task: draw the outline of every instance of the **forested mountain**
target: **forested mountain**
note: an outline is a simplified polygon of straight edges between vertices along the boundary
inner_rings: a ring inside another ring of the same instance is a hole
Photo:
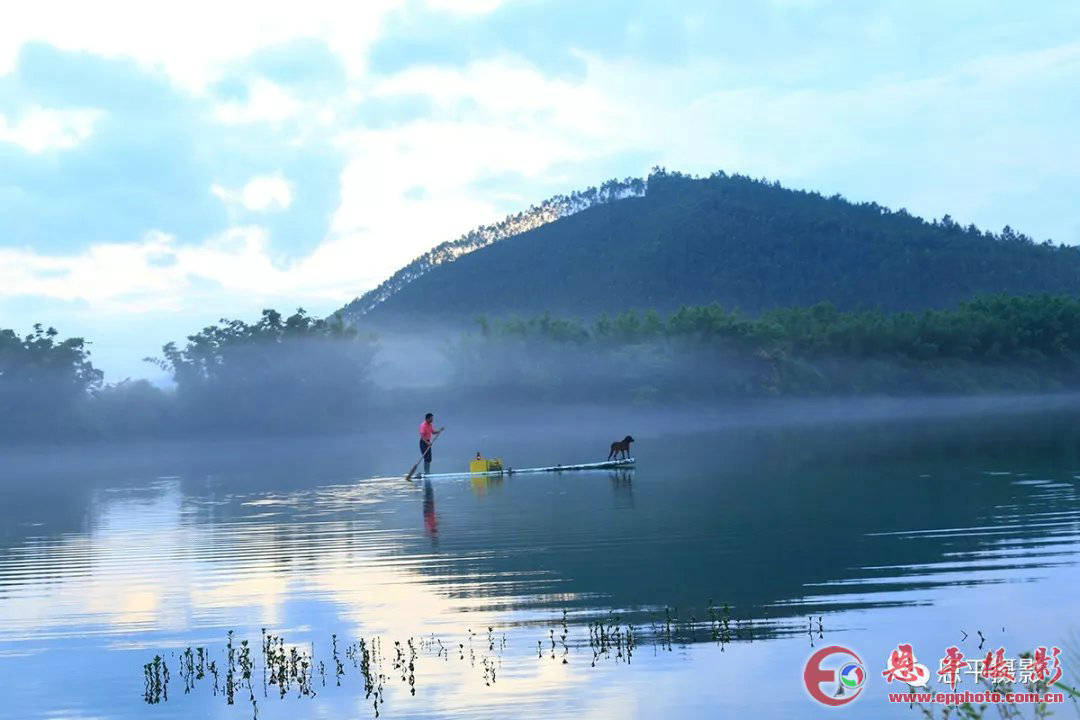
[[[983,293],[1080,293],[1080,248],[1037,242],[1007,227],[998,235],[959,225],[947,217],[932,222],[873,203],[857,203],[720,172],[701,179],[657,169],[642,184],[629,181],[606,183],[607,192],[556,198],[554,219],[515,235],[511,217],[500,230],[488,227],[438,248],[411,264],[377,289],[345,306],[348,319],[364,316],[373,326],[400,320],[470,320],[475,316],[534,315],[545,311],[587,317],[633,309],[673,310],[682,305],[718,304],[753,314],[774,307],[831,302],[841,309],[877,308],[896,310],[949,307]]]

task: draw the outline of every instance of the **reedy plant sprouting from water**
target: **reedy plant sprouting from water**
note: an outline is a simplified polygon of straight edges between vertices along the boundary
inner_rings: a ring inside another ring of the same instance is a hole
[[[144,699],[147,704],[154,704],[168,700],[168,684],[170,676],[166,661],[159,655],[155,655],[152,661],[144,665],[144,676],[145,680]]]
[[[234,704],[235,695],[234,674],[234,669],[235,653],[232,641],[233,637],[233,631],[229,630],[227,634],[226,653],[227,659],[225,685],[226,702],[230,705]]]
[[[410,687],[410,694],[415,696],[415,668],[416,652],[412,637],[409,638],[407,642],[408,648],[409,648],[408,671],[407,681]]]
[[[621,625],[621,617],[610,612],[607,621],[589,622],[589,646],[593,654],[590,667],[595,667],[598,661],[611,655],[611,650],[615,651],[614,659],[618,662],[623,659],[628,665],[631,661],[633,652],[636,645],[635,630],[632,624]]]
[[[640,642],[651,639],[655,649],[665,649],[709,639],[722,647],[743,635],[744,627],[733,623],[730,605],[716,607],[710,599],[705,608],[707,620],[699,621],[692,612],[681,615],[678,608],[665,608],[662,616],[654,615],[648,626],[636,626],[611,610],[603,618],[587,621],[587,640],[573,641],[568,611],[563,608],[561,618],[549,625],[546,639],[537,641],[538,659],[570,664],[571,649],[588,643],[593,668],[606,658],[629,665]],[[189,648],[175,655],[188,693],[205,677],[211,676],[213,694],[221,692],[228,704],[235,704],[236,694],[246,690],[254,718],[259,709],[254,690],[254,652],[247,640],[237,641],[232,630],[227,632],[222,666],[205,647]],[[326,688],[327,663],[316,660],[315,644],[294,645],[262,628],[261,665],[264,698],[269,696],[268,686],[275,685],[280,699],[294,691],[297,698],[317,696],[314,672],[319,671],[321,687]],[[370,700],[376,718],[385,702],[384,687],[389,681],[383,668],[382,640],[377,636],[343,645],[337,634],[330,635],[329,654],[337,686],[344,685],[349,663],[363,681],[365,699]],[[393,679],[417,694],[417,661],[422,653],[449,662],[453,643],[432,635],[394,642],[392,659]],[[486,647],[477,644],[476,633],[470,628],[458,646],[458,660],[479,668],[486,687],[494,686],[502,665],[502,654],[508,643],[504,632],[497,643],[495,626],[486,626]],[[145,682],[144,700],[150,705],[167,700],[168,668],[162,655],[144,666]],[[817,631],[822,638],[823,624],[819,616]]]

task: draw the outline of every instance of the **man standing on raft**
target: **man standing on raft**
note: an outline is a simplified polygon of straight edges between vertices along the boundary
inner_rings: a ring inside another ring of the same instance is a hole
[[[424,463],[424,468],[423,475],[429,475],[432,457],[431,448],[433,437],[439,435],[445,428],[434,429],[433,424],[433,414],[429,412],[425,415],[425,419],[421,424],[419,430],[419,445]]]

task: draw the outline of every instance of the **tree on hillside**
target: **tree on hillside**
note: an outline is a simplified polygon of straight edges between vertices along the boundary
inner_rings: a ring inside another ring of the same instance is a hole
[[[86,340],[79,338],[58,339],[58,331],[51,327],[44,329],[41,324],[34,324],[32,333],[20,337],[12,329],[0,329],[0,432],[9,437],[55,434],[66,435],[78,430],[90,393],[102,384],[103,373],[92,366]]]
[[[353,418],[365,399],[369,372],[375,348],[373,337],[361,335],[336,315],[327,320],[312,318],[301,308],[287,319],[273,309],[264,310],[256,323],[225,319],[189,337],[183,350],[173,343],[163,346],[163,358],[149,359],[171,375],[175,382],[180,419],[198,429],[286,430],[325,429]]]

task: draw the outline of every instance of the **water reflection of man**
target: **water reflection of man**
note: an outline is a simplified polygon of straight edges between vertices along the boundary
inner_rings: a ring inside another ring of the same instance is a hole
[[[425,529],[430,536],[435,537],[437,533],[437,520],[435,512],[435,506],[433,490],[430,480],[424,480],[423,514]]]

